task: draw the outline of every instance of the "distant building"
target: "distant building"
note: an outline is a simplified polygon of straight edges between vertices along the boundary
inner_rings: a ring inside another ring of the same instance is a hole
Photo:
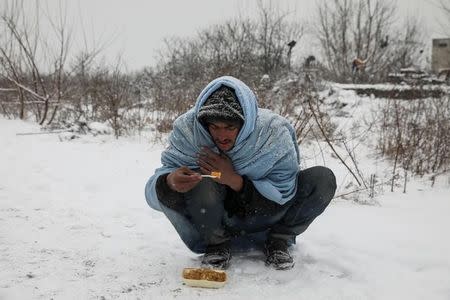
[[[431,64],[432,72],[437,74],[442,71],[450,69],[450,38],[443,39],[432,39],[432,60]]]

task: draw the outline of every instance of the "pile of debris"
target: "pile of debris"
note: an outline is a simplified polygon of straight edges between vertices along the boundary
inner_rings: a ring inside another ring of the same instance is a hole
[[[430,74],[421,70],[416,69],[412,68],[403,68],[397,73],[392,73],[388,74],[388,82],[398,84],[420,85],[429,84],[439,84],[437,85],[443,84],[450,83],[450,70],[442,70],[438,75]]]

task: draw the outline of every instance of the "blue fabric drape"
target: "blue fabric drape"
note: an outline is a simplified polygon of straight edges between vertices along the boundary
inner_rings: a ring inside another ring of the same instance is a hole
[[[244,113],[245,121],[237,137],[234,147],[229,151],[225,153],[233,162],[235,170],[238,174],[247,176],[253,183],[256,189],[265,197],[279,204],[283,204],[290,200],[295,194],[297,173],[299,169],[299,155],[295,132],[287,120],[269,110],[258,108],[256,97],[249,87],[241,81],[231,76],[224,76],[211,81],[200,94],[193,108],[175,120],[172,132],[169,137],[169,147],[163,151],[161,158],[162,167],[158,168],[146,184],[145,193],[148,204],[156,210],[161,210],[155,187],[157,179],[160,175],[171,172],[181,166],[186,166],[193,169],[198,169],[197,160],[197,154],[204,145],[214,151],[219,152],[208,132],[197,120],[197,113],[210,94],[223,85],[228,86],[234,89]]]

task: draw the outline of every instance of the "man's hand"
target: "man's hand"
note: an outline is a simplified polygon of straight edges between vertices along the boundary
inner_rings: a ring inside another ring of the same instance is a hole
[[[184,166],[172,172],[167,176],[167,183],[169,187],[173,190],[178,192],[183,193],[187,192],[196,186],[202,179],[201,175],[199,173],[195,172]]]
[[[203,174],[209,174],[213,171],[217,171],[221,172],[221,177],[213,179],[217,182],[230,186],[234,190],[239,192],[242,188],[243,184],[243,180],[241,176],[235,172],[231,159],[224,154],[218,154],[205,147],[203,147],[198,155],[198,162],[200,169]]]

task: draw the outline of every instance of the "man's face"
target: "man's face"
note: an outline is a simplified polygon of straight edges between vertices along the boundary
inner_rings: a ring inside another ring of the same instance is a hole
[[[216,145],[220,150],[224,151],[228,151],[232,149],[234,145],[240,129],[240,126],[237,124],[219,121],[208,124],[208,129],[211,136]]]

